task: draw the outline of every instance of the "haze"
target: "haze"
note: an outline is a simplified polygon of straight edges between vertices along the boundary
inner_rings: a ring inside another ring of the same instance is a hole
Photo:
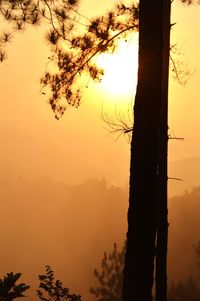
[[[90,81],[89,86],[84,93],[82,103],[79,109],[68,109],[63,118],[58,121],[55,119],[45,96],[41,94],[39,80],[45,70],[49,49],[44,39],[44,33],[36,27],[15,35],[13,42],[8,48],[8,59],[0,67],[1,103],[0,133],[1,141],[0,164],[1,164],[0,185],[1,216],[0,223],[1,250],[0,263],[0,277],[9,271],[22,272],[24,281],[33,287],[29,296],[36,301],[33,292],[37,284],[37,275],[43,272],[46,264],[52,265],[55,270],[56,276],[75,292],[82,294],[84,299],[92,300],[92,296],[88,294],[88,289],[94,282],[93,269],[99,266],[104,251],[111,249],[115,241],[121,246],[124,240],[126,229],[126,214],[128,203],[129,154],[129,143],[125,137],[110,134],[105,123],[101,120],[102,104],[104,112],[115,117],[115,97],[117,101],[117,109],[121,112],[126,112],[134,98],[134,92],[119,99],[110,92],[105,90]],[[200,71],[200,23],[199,19],[200,7],[189,7],[179,4],[173,3],[172,22],[177,22],[172,31],[172,44],[176,43],[183,55],[177,57],[187,65],[191,75],[187,84],[183,86],[170,77],[169,133],[171,137],[184,137],[185,141],[169,140],[169,177],[184,179],[181,181],[169,180],[169,196],[181,195],[170,200],[170,240],[169,263],[170,279],[178,280],[197,273],[192,245],[200,239],[200,224],[198,216],[199,208],[199,189],[192,191],[193,186],[200,186],[200,121],[199,117],[200,105],[200,91],[199,87]],[[84,0],[83,13],[91,16],[94,11],[100,14],[109,7],[106,0],[97,5],[96,1]],[[184,224],[191,225],[188,229]],[[187,221],[184,219],[187,211]],[[110,1],[111,8],[114,1]],[[174,269],[175,261],[177,265]]]

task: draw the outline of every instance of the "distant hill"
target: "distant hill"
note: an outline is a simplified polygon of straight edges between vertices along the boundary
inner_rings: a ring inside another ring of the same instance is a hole
[[[169,278],[177,280],[183,279],[190,276],[195,276],[199,278],[200,274],[200,266],[198,267],[198,262],[195,253],[194,247],[200,239],[200,186],[192,189],[190,193],[186,192],[184,194],[174,197],[169,200],[169,258]]]
[[[126,233],[128,198],[128,189],[107,184],[105,179],[99,180],[95,178],[88,179],[79,184],[73,185],[67,185],[50,178],[33,179],[26,167],[22,170],[23,162],[13,162],[0,157],[1,172],[0,177],[0,207],[1,211],[0,228],[1,246],[0,259],[1,273],[4,274],[9,271],[22,272],[24,276],[23,280],[36,287],[38,274],[44,272],[44,265],[49,264],[54,268],[57,276],[76,293],[83,293],[85,299],[91,301],[92,297],[88,294],[88,289],[94,280],[93,269],[99,266],[104,251],[111,249],[114,242],[122,244]],[[169,177],[183,178],[182,182],[169,179],[169,195],[179,195],[169,199],[169,278],[176,280],[195,273],[196,261],[192,245],[200,239],[200,187],[200,157],[196,157],[169,162]]]
[[[186,191],[190,191],[194,187],[200,185],[200,157],[192,157],[179,160],[169,162],[168,167],[168,172],[169,178],[179,178],[183,180],[181,181],[169,179],[169,196],[180,195]],[[22,185],[26,182],[32,182],[42,177],[48,177],[48,170],[41,171],[38,166],[38,174],[36,173],[37,169],[37,164],[36,166],[36,170],[28,166],[23,162],[16,162],[11,158],[7,158],[0,156],[0,167],[1,165],[0,181],[10,181],[18,185]],[[72,183],[70,179],[71,175],[70,170],[66,169],[66,176],[65,181],[62,181],[67,185]],[[108,175],[103,175],[108,183],[115,183],[115,179],[112,180],[112,172]],[[77,182],[73,182],[76,180],[73,177],[72,182],[76,185],[82,181],[78,175],[77,178]],[[129,170],[127,167],[127,173],[126,178],[120,183],[128,183],[128,176]],[[54,177],[53,171],[50,176],[53,181],[58,181],[57,176]],[[90,177],[100,178],[95,175],[91,173]],[[102,169],[100,173],[102,173]]]
[[[34,288],[37,286],[37,276],[43,272],[45,264],[52,265],[57,277],[62,280],[73,292],[83,294],[84,299],[90,301],[94,299],[88,294],[88,289],[95,281],[93,271],[95,267],[99,267],[104,251],[111,250],[115,241],[121,246],[124,241],[127,225],[128,190],[113,185],[109,186],[104,178],[100,180],[93,178],[87,180],[80,184],[68,186],[60,182],[56,182],[49,178],[43,178],[27,182],[22,179],[17,181],[5,180],[0,180],[0,207],[1,211],[0,228],[1,245],[0,258],[1,274],[11,271],[23,273],[23,280]],[[200,221],[199,217],[200,207],[200,188],[195,188],[189,193],[185,193],[169,200],[169,278],[177,280],[196,273],[196,260],[192,246],[200,239]],[[37,300],[31,295],[32,301]]]
[[[62,280],[73,292],[84,294],[84,299],[91,300],[92,296],[89,295],[88,290],[94,279],[93,275],[93,271],[100,261],[103,253],[106,249],[111,248],[114,242],[120,242],[122,245],[125,235],[128,200],[126,190],[115,186],[108,186],[105,180],[89,179],[80,184],[68,186],[60,182],[56,182],[49,178],[42,178],[37,180],[25,182],[25,181],[0,180],[0,208],[1,212],[0,227],[1,246],[0,257],[0,264],[1,268],[0,275],[10,271],[21,272],[24,276],[23,280],[34,288],[37,286],[37,276],[43,272],[46,264],[52,265],[58,278]],[[36,300],[31,296],[32,300]]]
[[[193,187],[198,186],[200,185],[200,157],[190,157],[192,158],[187,158],[180,160],[169,162],[169,171],[168,173],[169,177],[182,179],[182,181],[172,180],[169,179],[169,196],[179,195],[185,191],[190,191]]]

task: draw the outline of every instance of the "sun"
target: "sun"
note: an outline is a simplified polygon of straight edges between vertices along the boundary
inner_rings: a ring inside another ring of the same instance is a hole
[[[119,41],[118,47],[116,51],[112,54],[106,53],[99,55],[96,61],[97,66],[101,67],[104,71],[104,75],[101,82],[100,87],[105,92],[114,96],[120,97],[125,96],[134,95],[135,93],[137,81],[138,61],[138,45],[135,38],[127,41],[127,42],[123,40]]]

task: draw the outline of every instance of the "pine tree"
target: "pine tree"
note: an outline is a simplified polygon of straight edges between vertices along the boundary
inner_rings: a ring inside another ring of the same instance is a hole
[[[151,1],[140,0],[139,7],[134,3],[129,7],[119,3],[114,9],[103,16],[94,18],[91,20],[84,16],[78,11],[78,0],[59,1],[39,0],[16,1],[0,0],[0,12],[5,19],[15,24],[18,30],[24,29],[27,24],[37,24],[45,19],[50,23],[51,27],[46,36],[51,45],[52,53],[50,59],[57,67],[55,74],[47,71],[41,80],[42,87],[50,88],[51,93],[49,101],[56,118],[60,118],[69,104],[76,107],[80,106],[81,90],[77,85],[81,74],[86,73],[95,80],[100,81],[104,71],[97,67],[93,59],[96,55],[106,52],[112,52],[116,49],[118,38],[124,37],[130,32],[139,31],[139,62],[138,81],[134,109],[134,124],[131,147],[130,182],[130,189],[128,219],[127,245],[125,261],[123,297],[125,301],[152,301],[152,288],[154,280],[154,258],[157,253],[157,271],[156,277],[157,301],[161,301],[161,290],[163,301],[167,300],[166,287],[167,221],[167,170],[166,166],[167,154],[167,105],[169,46],[170,16],[171,0]],[[5,58],[4,45],[10,40],[10,33],[4,33],[0,39],[0,61]],[[81,34],[74,34],[78,25],[84,25],[85,31]],[[180,0],[188,5],[200,1]]]

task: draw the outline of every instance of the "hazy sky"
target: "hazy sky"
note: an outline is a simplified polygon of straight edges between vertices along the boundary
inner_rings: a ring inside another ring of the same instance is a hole
[[[71,188],[66,188],[59,184],[52,183],[40,178],[47,177],[61,181],[68,185],[77,184],[88,178],[106,178],[109,184],[126,185],[129,175],[129,144],[123,135],[119,138],[110,134],[101,118],[102,106],[105,113],[110,116],[114,116],[116,108],[121,115],[126,115],[130,105],[133,100],[137,59],[135,47],[130,51],[128,42],[122,47],[122,56],[106,57],[104,62],[107,66],[107,82],[99,86],[89,81],[89,88],[85,90],[80,109],[69,108],[59,122],[55,119],[45,96],[41,94],[39,80],[45,71],[49,50],[44,38],[45,31],[36,26],[24,32],[16,34],[12,43],[7,47],[8,58],[0,67],[1,107],[0,130],[1,143],[0,160],[1,172],[0,176],[1,202],[3,213],[1,230],[5,242],[2,257],[4,272],[11,268],[17,263],[18,270],[32,272],[29,263],[33,265],[34,255],[39,261],[38,266],[33,268],[35,277],[43,264],[55,264],[66,276],[67,272],[62,264],[66,255],[66,265],[70,264],[70,271],[74,269],[73,260],[79,260],[75,270],[83,269],[83,257],[88,251],[92,254],[98,250],[98,263],[106,244],[112,244],[117,238],[120,231],[120,238],[124,232],[126,211],[120,202],[117,206],[117,211],[112,211],[115,198],[109,196],[116,195],[122,200],[127,199],[123,191],[118,190],[111,193],[104,182],[100,182],[103,198],[109,209],[104,212],[104,205],[99,201],[100,195],[95,191],[91,193],[92,181],[83,185],[87,191],[83,193],[86,201],[88,194],[88,206],[81,207],[82,195],[76,198],[76,193],[69,192]],[[172,31],[172,45],[176,43],[181,55],[174,57],[175,61],[182,60],[192,75],[187,84],[182,86],[170,77],[169,108],[169,126],[171,135],[185,138],[185,142],[169,141],[169,161],[173,161],[193,157],[200,157],[200,54],[200,6],[187,7],[176,0],[172,6],[172,22],[177,22]],[[180,168],[185,164],[184,160],[171,167],[169,176],[190,177],[190,187],[200,184],[199,178],[200,160],[193,158],[187,166],[188,173]],[[108,9],[107,0],[96,1],[88,0],[82,0],[81,11],[89,16],[101,13]],[[128,74],[127,79],[133,78],[133,93],[128,85],[125,94],[118,88],[121,81],[125,87],[124,76],[125,70]],[[81,241],[85,248],[76,248],[76,240],[80,241],[82,226],[90,244]],[[93,219],[98,216],[96,228],[93,227],[90,210],[91,205],[95,200],[95,196],[99,207],[93,206]],[[104,220],[108,222],[108,217],[112,216],[112,226],[105,224],[108,228],[101,230],[97,227],[104,227]],[[76,212],[74,198],[78,203],[80,219],[73,219]],[[53,220],[51,227],[53,238],[52,243],[48,225],[48,216]],[[59,225],[63,235],[58,236],[59,250],[56,244],[58,234],[55,228]],[[113,232],[105,237],[101,234],[108,231],[110,226]],[[111,66],[116,67],[117,63],[120,70],[113,73]],[[6,244],[8,240],[15,247],[8,249]],[[72,227],[76,228],[76,235],[70,236]],[[71,248],[67,245],[66,236],[70,237]],[[18,205],[16,199],[21,209],[20,214],[16,216]],[[174,187],[174,191],[182,192],[180,187]],[[84,258],[84,264],[89,262],[90,258]],[[84,281],[85,273],[78,276]],[[195,182],[191,182],[192,176],[196,176]],[[56,263],[57,257],[62,259],[60,263]],[[94,263],[86,271],[92,271]],[[54,206],[58,198],[59,202],[58,207]],[[3,25],[0,29],[4,30],[7,26]],[[109,1],[110,7],[115,1]],[[90,224],[86,224],[89,215]],[[44,248],[48,248],[48,257]],[[20,240],[16,234],[20,232]],[[81,216],[82,208],[85,215]],[[172,185],[181,185],[179,182]],[[120,219],[119,213],[124,216]],[[38,242],[38,233],[41,235]],[[68,215],[64,215],[65,209]],[[78,283],[77,279],[71,279]]]
[[[39,79],[45,70],[49,49],[44,39],[44,33],[36,27],[25,32],[16,34],[12,43],[8,47],[8,59],[0,67],[1,99],[1,117],[0,121],[1,147],[0,159],[6,171],[13,172],[15,176],[38,177],[46,175],[69,183],[75,183],[91,176],[101,177],[105,176],[112,183],[123,185],[128,178],[129,166],[129,146],[126,139],[122,137],[116,141],[117,136],[110,135],[100,117],[103,102],[105,112],[114,116],[116,94],[96,86],[90,80],[89,87],[84,94],[82,105],[78,110],[72,109],[67,110],[64,117],[59,121],[55,119],[45,96],[41,95],[40,90]],[[199,19],[200,7],[196,6],[189,8],[176,2],[172,6],[172,21],[177,22],[172,31],[172,44],[176,43],[178,48],[184,55],[177,58],[184,61],[193,75],[186,85],[182,86],[173,80],[170,80],[170,91],[169,124],[171,134],[185,138],[185,142],[169,141],[169,160],[173,160],[200,155],[199,123],[200,91],[199,87],[200,71],[200,24]],[[82,1],[82,11],[88,15],[102,13],[108,6],[106,0],[98,4],[93,1]],[[126,95],[121,97],[118,106],[120,112],[127,111],[127,107],[133,99],[131,91]],[[126,44],[128,55],[122,56],[119,66],[125,64],[127,70],[131,54]],[[116,78],[112,76],[108,77],[111,82],[117,80],[116,88],[119,82],[124,80],[124,72],[119,70]],[[132,65],[130,64],[129,74],[135,74],[136,51],[133,51]]]

